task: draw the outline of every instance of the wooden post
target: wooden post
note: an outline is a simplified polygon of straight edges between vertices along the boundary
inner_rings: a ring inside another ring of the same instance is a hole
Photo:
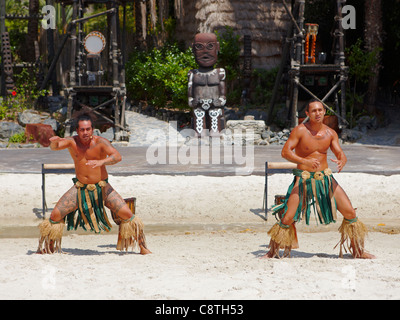
[[[117,18],[118,12],[116,4],[113,4],[114,11],[111,16],[111,39],[112,61],[113,83],[113,91],[115,95],[115,108],[114,113],[115,111],[114,117],[115,125],[115,133],[119,132],[120,128],[119,126],[120,124],[120,107],[119,102],[120,90],[118,60],[118,50],[117,27]]]
[[[268,194],[268,176],[269,170],[279,170],[277,169],[286,170],[292,170],[297,168],[297,164],[290,162],[270,162],[266,161],[265,164],[265,179],[264,196],[263,207],[265,214],[265,220],[267,220],[268,202],[267,198]]]

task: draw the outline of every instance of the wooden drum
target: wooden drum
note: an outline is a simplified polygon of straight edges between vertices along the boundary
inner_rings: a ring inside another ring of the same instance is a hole
[[[133,215],[134,214],[135,214],[136,199],[135,197],[131,197],[131,198],[124,199],[124,200],[128,205]]]
[[[135,197],[131,197],[123,200],[128,204],[130,211],[131,209],[132,214],[135,214],[136,199]],[[111,212],[113,221],[118,225],[120,225],[121,221],[121,219],[113,212]]]

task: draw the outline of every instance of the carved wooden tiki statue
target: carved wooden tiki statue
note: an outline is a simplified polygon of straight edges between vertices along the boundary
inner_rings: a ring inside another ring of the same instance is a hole
[[[223,68],[213,68],[217,61],[219,48],[219,43],[215,34],[211,33],[200,33],[195,36],[194,42],[192,48],[196,63],[199,65],[198,69],[190,70],[188,74],[188,101],[189,105],[193,110],[193,123],[195,131],[200,135],[204,134],[208,130],[211,135],[218,135],[220,131],[224,128],[224,106],[226,102],[225,71]]]

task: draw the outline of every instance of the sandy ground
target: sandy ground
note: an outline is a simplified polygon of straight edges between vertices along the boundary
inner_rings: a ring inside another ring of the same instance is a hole
[[[265,222],[262,208],[263,200],[264,176],[207,177],[203,176],[171,176],[149,175],[124,177],[110,176],[110,183],[125,198],[135,196],[137,200],[137,214],[143,219],[149,247],[153,254],[142,256],[137,251],[125,253],[116,252],[117,227],[109,234],[96,235],[89,232],[64,232],[63,249],[67,254],[36,255],[38,231],[36,227],[41,220],[41,174],[0,174],[0,299],[228,299],[400,299],[400,199],[398,195],[399,175],[385,176],[362,174],[341,173],[334,175],[347,193],[362,220],[370,230],[366,243],[367,250],[378,257],[372,261],[352,259],[348,253],[343,259],[338,258],[338,248],[333,249],[339,239],[338,228],[342,220],[328,226],[298,224],[299,249],[293,250],[291,259],[259,259],[267,250],[267,231],[276,221],[272,215]],[[46,195],[49,208],[53,208],[57,200],[72,184],[71,175],[46,175]],[[275,174],[269,178],[268,202],[272,205],[275,194],[284,194],[292,179],[291,174]]]

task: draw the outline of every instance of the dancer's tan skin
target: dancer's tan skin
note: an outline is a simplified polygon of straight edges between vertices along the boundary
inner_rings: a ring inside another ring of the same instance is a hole
[[[281,152],[282,157],[289,161],[297,164],[297,168],[301,170],[306,170],[310,172],[322,171],[328,167],[327,154],[329,147],[337,159],[329,159],[336,164],[338,172],[341,172],[347,161],[347,159],[340,145],[337,133],[332,129],[323,123],[324,116],[326,111],[322,103],[316,101],[309,104],[306,114],[309,118],[308,122],[296,126],[292,131]],[[333,180],[334,197],[335,197],[338,211],[347,219],[355,219],[356,213],[349,199],[343,189]],[[283,224],[288,225],[292,224],[299,202],[299,194],[298,183],[299,177],[296,177],[296,182],[288,201],[288,206],[287,211],[281,221]],[[372,259],[376,257],[364,251],[362,255],[356,258]],[[262,258],[271,258],[273,255],[271,251]]]
[[[62,150],[67,148],[75,164],[75,171],[77,179],[84,184],[95,184],[108,178],[108,174],[105,166],[116,164],[122,160],[120,153],[114,148],[108,140],[98,136],[93,136],[93,128],[90,120],[83,120],[78,122],[77,136],[65,138],[61,138],[57,136],[50,138],[50,146],[51,150]],[[131,218],[133,214],[123,199],[112,187],[108,182],[105,188],[105,205],[122,219],[127,219]],[[59,221],[67,214],[78,208],[77,199],[77,192],[74,186],[64,194],[60,199],[53,210],[50,217],[54,221]],[[139,239],[140,254],[146,254],[151,253],[147,248],[143,246]]]

